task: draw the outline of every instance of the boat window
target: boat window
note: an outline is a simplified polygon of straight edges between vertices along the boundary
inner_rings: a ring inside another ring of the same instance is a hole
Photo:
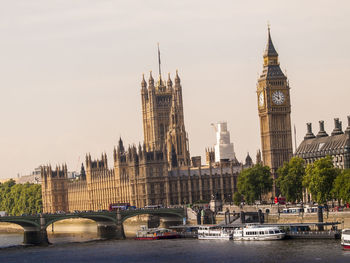
[[[270,230],[269,233],[270,234],[274,234],[274,231]]]
[[[264,235],[264,231],[260,231],[259,233],[260,235]]]
[[[277,234],[281,232],[279,230],[275,230],[276,235]]]

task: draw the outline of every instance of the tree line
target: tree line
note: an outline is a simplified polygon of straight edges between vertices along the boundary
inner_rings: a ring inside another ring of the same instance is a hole
[[[350,203],[350,169],[342,170],[333,166],[332,157],[328,156],[317,160],[311,164],[306,165],[304,160],[299,157],[294,157],[288,162],[284,163],[283,167],[280,167],[277,172],[278,176],[276,183],[281,195],[285,197],[287,202],[299,202],[303,200],[303,194],[306,190],[312,196],[312,200],[320,204],[325,204],[331,200],[338,200],[339,204],[341,200],[345,203]],[[257,200],[262,200],[262,196],[270,192],[273,186],[273,182],[269,167],[258,164],[251,168],[243,170],[239,176],[237,186],[238,190],[234,195],[233,199],[234,203],[238,205],[243,201],[249,204],[253,204]]]
[[[17,184],[14,180],[10,180],[0,184],[0,211],[5,211],[10,215],[33,214],[40,213],[42,210],[42,200],[41,185],[37,184],[28,184],[30,183],[22,184]]]

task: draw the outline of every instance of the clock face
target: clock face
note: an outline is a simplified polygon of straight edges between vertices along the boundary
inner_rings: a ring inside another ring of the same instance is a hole
[[[260,106],[264,106],[264,94],[262,91],[259,95],[259,104]]]
[[[277,91],[273,92],[272,96],[272,100],[276,105],[280,105],[283,104],[284,100],[285,102],[285,96],[283,92],[281,91]]]

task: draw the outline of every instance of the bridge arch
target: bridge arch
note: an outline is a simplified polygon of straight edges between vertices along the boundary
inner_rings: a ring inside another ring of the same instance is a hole
[[[71,214],[61,214],[63,215],[58,215],[50,217],[47,218],[45,225],[45,227],[47,227],[53,223],[68,219],[89,219],[97,223],[97,224],[108,223],[116,224],[116,219],[110,216],[102,215],[93,215],[75,214],[77,215]]]
[[[149,215],[166,216],[174,216],[178,217],[183,218],[184,215],[176,212],[161,212],[146,210],[140,210],[136,212],[134,210],[133,213],[130,213],[122,215],[122,223],[126,220],[135,216],[142,215]]]
[[[89,219],[97,223],[97,234],[99,238],[104,239],[119,238],[123,238],[123,233],[118,233],[118,223],[115,214],[97,213],[78,213],[76,214],[64,214],[48,215],[45,227],[46,229],[50,225],[56,222],[67,219],[78,219],[80,218],[85,219]]]
[[[3,217],[1,221],[2,222],[8,223],[12,223],[20,226],[25,230],[31,229],[35,229],[40,228],[40,220],[39,218],[38,222],[32,220],[19,218],[5,217]]]
[[[43,218],[40,216],[28,216],[24,217],[14,216],[8,216],[4,217],[0,217],[0,222],[6,222],[16,224],[21,226],[24,230],[24,234],[23,243],[26,244],[33,244],[38,245],[49,244],[47,235],[46,228],[43,227]]]
[[[75,218],[83,218],[92,220],[97,223],[97,232],[99,237],[105,239],[113,238],[120,239],[125,238],[123,226],[123,222],[127,219],[139,215],[148,215],[169,216],[184,217],[185,215],[184,209],[178,208],[161,208],[159,209],[145,209],[125,210],[113,212],[98,212],[58,214],[43,214],[32,216],[16,216],[0,217],[0,222],[4,222],[13,223],[21,226],[24,230],[24,242],[22,243],[29,244],[42,245],[49,244],[46,228],[53,223],[61,220]]]

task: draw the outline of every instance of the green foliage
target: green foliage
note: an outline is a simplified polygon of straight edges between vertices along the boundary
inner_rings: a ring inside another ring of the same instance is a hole
[[[0,185],[0,211],[5,211],[9,214],[14,215],[20,215],[24,213],[29,214],[33,214],[42,212],[42,204],[41,185],[35,184],[17,184],[12,179]]]
[[[241,204],[242,200],[242,194],[237,191],[234,193],[233,200],[234,204],[238,206]]]
[[[335,178],[340,174],[340,169],[334,167],[332,159],[329,155],[316,161],[312,164],[309,164],[306,169],[306,174],[303,181],[303,186],[309,190],[312,195],[312,199],[321,204],[325,203],[332,198],[333,191],[332,191]]]
[[[195,204],[202,204],[209,203],[209,201],[207,200],[198,200],[193,203]]]
[[[332,192],[334,198],[339,199],[337,200],[342,200],[345,202],[349,203],[350,201],[350,169],[345,169],[347,170],[344,170],[338,175],[334,181],[334,184]]]
[[[238,178],[238,190],[244,197],[245,201],[249,204],[253,204],[257,200],[261,200],[262,195],[267,193],[272,190],[273,181],[271,175],[269,166],[263,166],[258,164],[250,168],[246,169],[241,172]]]
[[[305,175],[305,162],[302,158],[298,157],[293,157],[289,162],[285,162],[283,166],[278,169],[277,174],[278,172],[278,177],[276,181],[276,185],[280,189],[281,195],[285,197],[288,202],[293,202],[302,200],[302,193],[303,187],[302,183]]]

